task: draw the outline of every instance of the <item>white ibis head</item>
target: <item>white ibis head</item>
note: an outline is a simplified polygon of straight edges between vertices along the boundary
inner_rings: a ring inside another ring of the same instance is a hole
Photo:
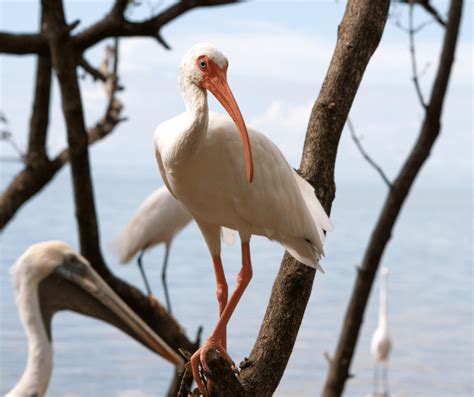
[[[246,159],[247,178],[251,184],[253,177],[253,160],[247,128],[237,103],[227,82],[227,70],[229,62],[225,55],[211,44],[207,43],[198,43],[192,47],[183,58],[180,65],[180,86],[193,84],[204,90],[210,91],[227,111],[235,123],[240,133],[244,148]]]
[[[140,319],[94,270],[87,260],[68,245],[59,241],[50,241],[32,245],[18,260],[12,269],[16,286],[16,299],[23,322],[27,326],[31,317],[37,315],[30,299],[32,291],[36,290],[39,304],[40,315],[49,340],[51,341],[51,319],[56,312],[62,310],[70,310],[105,321],[117,327],[150,349],[176,365],[182,365],[182,361],[176,353]]]

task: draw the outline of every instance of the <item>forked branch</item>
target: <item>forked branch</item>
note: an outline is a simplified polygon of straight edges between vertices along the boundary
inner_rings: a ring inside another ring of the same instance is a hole
[[[50,182],[57,173],[70,160],[70,153],[69,148],[65,148],[52,160],[48,157],[45,150],[49,108],[49,95],[51,80],[51,65],[48,57],[40,56],[38,60],[38,66],[36,80],[35,98],[30,128],[30,138],[28,151],[26,157],[28,161],[27,165],[12,181],[0,196],[0,229],[4,228],[21,206]],[[116,61],[114,61],[114,70],[108,69],[105,75],[104,89],[108,100],[104,116],[88,129],[88,143],[91,145],[108,136],[119,123],[125,120],[121,115],[123,105],[115,96],[118,87],[116,83],[118,78]],[[113,55],[113,51],[108,50],[104,56],[104,62],[109,62]]]
[[[392,185],[389,179],[386,175],[382,168],[372,159],[362,145],[359,138],[358,138],[351,120],[349,116],[347,119],[347,124],[352,138],[361,154],[366,160],[379,174],[389,189],[393,186]]]

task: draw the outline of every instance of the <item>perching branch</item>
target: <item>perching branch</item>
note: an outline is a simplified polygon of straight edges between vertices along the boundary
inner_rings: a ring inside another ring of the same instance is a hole
[[[430,98],[417,141],[394,182],[384,204],[382,212],[373,231],[360,268],[345,316],[340,337],[323,392],[324,397],[339,397],[342,393],[349,374],[349,370],[354,352],[368,299],[381,258],[389,241],[396,221],[419,172],[426,161],[440,132],[440,121],[444,102],[451,73],[458,36],[462,10],[462,0],[452,0],[438,68],[435,78]]]
[[[352,138],[361,154],[367,161],[379,174],[389,189],[393,186],[383,170],[368,154],[363,147],[359,139],[356,134],[350,116],[347,119],[347,124]]]

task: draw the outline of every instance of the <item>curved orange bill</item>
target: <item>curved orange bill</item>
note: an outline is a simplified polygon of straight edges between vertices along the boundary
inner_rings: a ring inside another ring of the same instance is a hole
[[[221,68],[211,61],[209,61],[209,66],[210,72],[207,78],[202,81],[202,86],[207,89],[213,94],[226,110],[233,120],[239,130],[244,147],[246,159],[246,170],[249,183],[253,182],[253,161],[249,138],[246,126],[238,105],[228,84],[226,75],[227,67]]]

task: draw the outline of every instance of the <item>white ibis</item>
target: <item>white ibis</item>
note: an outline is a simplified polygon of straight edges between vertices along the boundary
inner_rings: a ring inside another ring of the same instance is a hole
[[[388,328],[387,309],[387,286],[389,271],[387,268],[383,268],[381,272],[379,311],[378,325],[372,337],[371,344],[371,353],[375,362],[374,371],[374,382],[373,389],[374,394],[376,396],[379,382],[379,372],[381,372],[381,374],[383,385],[383,393],[386,397],[389,393],[388,380],[388,362],[392,344],[390,337]],[[378,372],[379,367],[381,371]]]
[[[28,338],[28,359],[26,368],[20,380],[7,395],[9,397],[44,396],[52,373],[53,365],[53,352],[51,322],[53,315],[59,310],[70,310],[102,320],[120,329],[153,351],[159,354],[172,363],[179,367],[183,364],[181,358],[134,313],[96,273],[85,258],[73,251],[71,247],[61,241],[50,241],[33,245],[25,251],[12,268],[16,287],[16,301],[21,319]]]
[[[332,226],[324,210],[314,194],[314,189],[292,169],[280,151],[266,136],[251,128],[247,128],[227,81],[228,60],[217,48],[207,43],[201,43],[192,47],[183,58],[179,70],[179,86],[186,105],[186,112],[159,125],[155,132],[155,152],[161,175],[170,192],[183,203],[195,219],[203,235],[212,256],[216,278],[220,317],[215,329],[202,347],[191,358],[193,376],[201,393],[206,394],[206,389],[199,376],[199,364],[206,370],[205,356],[210,347],[215,347],[229,363],[233,363],[226,351],[226,330],[227,324],[252,276],[252,271],[249,246],[251,235],[261,235],[280,242],[294,258],[308,266],[321,269],[318,262],[323,252],[323,230],[331,230]],[[220,256],[221,251],[219,233],[221,227],[237,230],[241,238],[242,267],[237,278],[237,287],[227,303],[227,285]],[[208,111],[207,91],[211,92],[229,113],[230,117]]]
[[[148,295],[152,295],[150,287],[142,265],[142,259],[144,252],[161,243],[164,243],[165,247],[164,261],[162,267],[162,280],[168,312],[171,312],[171,306],[166,279],[166,273],[169,255],[169,250],[174,236],[182,230],[192,219],[191,215],[169,192],[165,185],[150,194],[144,201],[121,233],[117,240],[113,241],[113,246],[117,249],[120,261],[123,265],[129,262],[139,253],[137,261]]]

